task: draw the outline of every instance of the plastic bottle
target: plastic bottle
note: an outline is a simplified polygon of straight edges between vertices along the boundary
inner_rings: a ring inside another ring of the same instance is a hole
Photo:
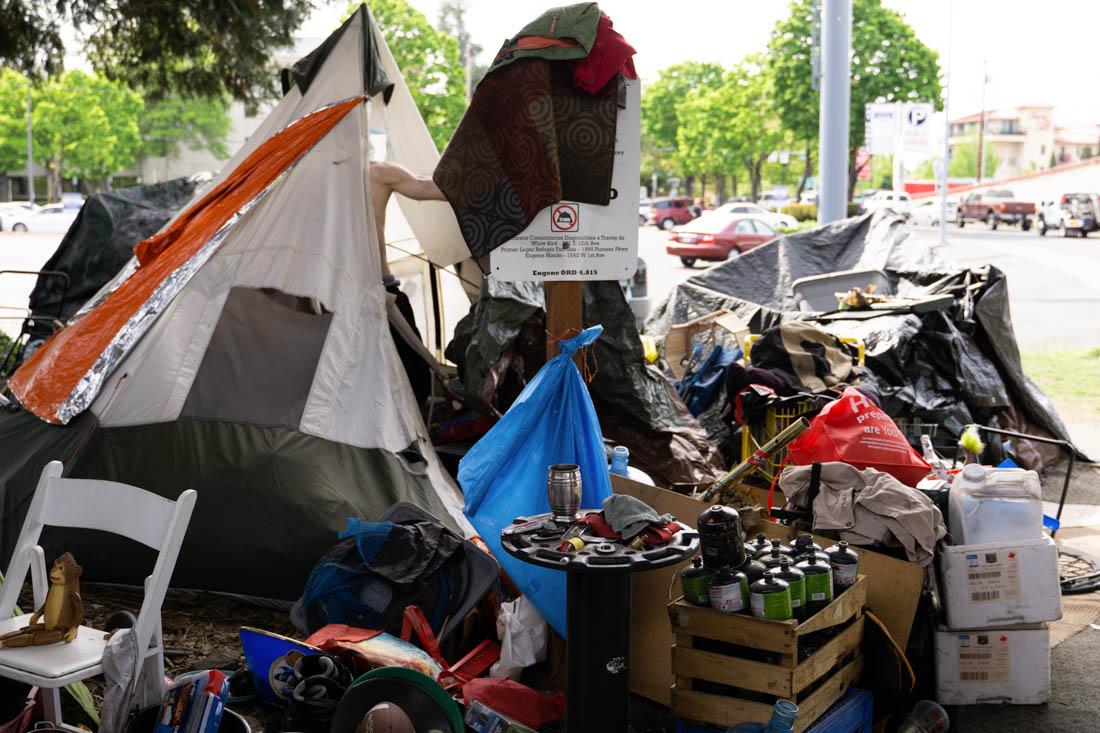
[[[942,706],[930,700],[921,700],[916,704],[908,717],[903,721],[898,729],[898,733],[946,733],[950,727],[948,715]]]
[[[727,566],[738,567],[745,561],[745,550],[742,541],[741,519],[736,509],[726,506],[714,505],[702,512],[697,519],[697,529],[700,536],[701,552],[704,565],[714,570]]]
[[[708,585],[714,571],[703,566],[702,558],[696,556],[691,567],[684,569],[681,573],[681,582],[683,595],[686,600],[694,605],[705,606],[709,605]]]
[[[1036,472],[1012,468],[985,468],[976,464],[969,464],[954,477],[948,496],[948,527],[955,544],[978,544],[1014,540],[1040,539],[1043,535],[1041,493],[1041,486]]]
[[[609,473],[625,476],[629,475],[628,467],[629,459],[629,449],[624,446],[615,446],[612,452]]]
[[[923,433],[920,437],[920,441],[922,448],[923,457],[927,463],[931,466],[933,473],[937,479],[945,481],[949,479],[948,478],[945,465],[936,452],[933,446],[930,436]]]
[[[847,542],[842,541],[824,551],[829,558],[830,564],[833,574],[833,581],[835,585],[835,593],[839,594],[840,592],[854,584],[857,578],[859,562],[859,554],[850,548]]]
[[[758,618],[769,620],[780,621],[792,618],[793,614],[791,593],[787,582],[777,578],[771,570],[765,572],[762,579],[752,584],[750,588],[750,604],[753,615]]]
[[[807,604],[806,602],[806,611],[808,615],[813,615],[831,603],[833,595],[831,567],[829,563],[820,561],[816,556],[812,556],[796,566],[805,576]]]
[[[792,610],[794,617],[800,621],[807,618],[806,607],[806,596],[805,577],[803,572],[795,567],[789,558],[783,557],[780,562],[778,570],[773,571],[776,577],[787,582],[790,589]]]
[[[736,613],[746,611],[749,603],[749,591],[748,580],[744,574],[730,567],[725,567],[720,569],[712,575],[708,582],[707,590],[711,607],[717,610],[727,613]]]
[[[759,723],[740,723],[728,729],[726,733],[791,733],[798,713],[798,706],[787,700],[780,700],[775,703],[771,719],[767,724]]]

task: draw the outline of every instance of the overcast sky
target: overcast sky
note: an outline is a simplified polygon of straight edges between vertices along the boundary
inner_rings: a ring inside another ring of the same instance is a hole
[[[1024,104],[1052,104],[1057,118],[1062,123],[1100,123],[1100,94],[1096,93],[1100,39],[1100,2],[1089,0],[884,0],[885,5],[901,12],[922,41],[940,53],[942,67],[947,68],[949,27],[953,28],[950,71],[953,88],[950,99],[952,118],[980,110],[983,60],[989,65],[986,109]],[[637,50],[636,65],[643,80],[654,77],[659,69],[684,60],[710,60],[730,66],[746,54],[764,50],[775,22],[787,14],[788,2],[779,0],[600,0],[600,6]],[[505,39],[552,4],[544,0],[468,0],[467,24],[474,40],[486,49],[482,60],[489,59]],[[336,23],[347,3],[340,0],[316,11],[301,31],[304,35],[323,37]],[[408,0],[435,24],[442,0]]]

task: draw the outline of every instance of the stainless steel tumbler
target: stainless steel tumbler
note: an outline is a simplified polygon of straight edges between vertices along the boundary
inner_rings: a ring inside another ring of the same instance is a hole
[[[557,522],[571,523],[575,521],[580,502],[582,485],[580,467],[574,464],[555,464],[548,467],[547,484],[547,495],[553,518]]]

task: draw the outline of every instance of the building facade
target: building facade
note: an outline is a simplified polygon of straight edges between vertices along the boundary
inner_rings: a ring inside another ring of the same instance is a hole
[[[985,124],[984,145],[992,148],[999,161],[996,173],[986,172],[999,178],[1046,169],[1055,166],[1085,160],[1100,154],[1100,125],[1061,126],[1054,121],[1052,105],[1026,105],[1008,109],[991,110],[984,113]],[[976,113],[950,121],[950,142],[951,149],[977,138],[983,114]]]

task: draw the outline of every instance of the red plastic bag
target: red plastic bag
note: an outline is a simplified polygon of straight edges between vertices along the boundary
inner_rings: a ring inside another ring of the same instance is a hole
[[[845,462],[859,469],[874,468],[889,474],[908,486],[914,486],[930,472],[930,466],[909,444],[905,436],[889,416],[855,388],[850,387],[845,389],[841,397],[826,405],[812,421],[809,429],[790,444],[788,453],[793,464],[806,465],[816,462]]]
[[[462,689],[463,697],[467,704],[475,700],[495,711],[531,728],[540,728],[547,723],[560,719],[565,713],[565,695],[560,693],[552,696],[544,695],[512,679],[476,678],[466,683]]]

